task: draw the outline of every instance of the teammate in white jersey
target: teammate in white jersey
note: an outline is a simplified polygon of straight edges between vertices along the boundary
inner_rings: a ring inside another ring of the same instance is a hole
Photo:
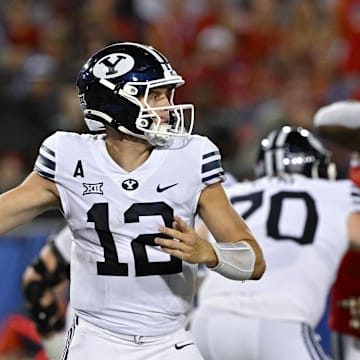
[[[73,327],[69,331],[63,357],[70,360],[115,359],[202,359],[191,335],[184,330],[185,317],[191,306],[198,264],[204,264],[220,274],[239,280],[259,279],[266,268],[261,249],[249,228],[232,207],[221,185],[224,177],[219,149],[207,138],[191,134],[193,123],[193,106],[189,104],[175,105],[173,101],[175,88],[185,83],[163,55],[151,47],[133,43],[116,43],[101,49],[90,58],[80,71],[77,82],[81,107],[90,130],[106,132],[98,135],[57,132],[46,139],[41,146],[34,170],[20,186],[0,196],[0,235],[29,220],[51,207],[60,208],[72,232],[70,302],[76,313]],[[194,219],[198,213],[218,242],[214,245],[199,237],[193,229]],[[228,251],[228,243],[232,243],[232,250]]]
[[[336,176],[335,165],[331,162],[330,155],[316,138],[306,129],[286,126],[272,132],[262,141],[256,168],[257,180],[235,184],[226,191],[234,207],[244,218],[252,229],[262,248],[267,262],[267,269],[261,281],[240,283],[224,278],[213,272],[208,272],[199,292],[199,306],[194,313],[191,329],[206,360],[231,360],[235,359],[258,360],[304,360],[327,359],[318,342],[314,330],[324,311],[327,297],[341,259],[348,246],[346,220],[354,206],[351,192],[357,190],[349,180],[333,181]]]

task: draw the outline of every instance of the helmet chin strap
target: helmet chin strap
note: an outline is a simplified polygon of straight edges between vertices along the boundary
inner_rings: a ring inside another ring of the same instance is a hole
[[[172,135],[167,132],[171,129],[171,125],[166,124],[160,125],[156,125],[153,123],[150,127],[150,131],[156,129],[157,132],[145,132],[145,136],[146,138],[152,145],[161,147],[169,145],[172,139]]]

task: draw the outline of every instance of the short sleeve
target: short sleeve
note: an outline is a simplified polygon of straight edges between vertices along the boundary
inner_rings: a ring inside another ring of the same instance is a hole
[[[201,176],[203,185],[207,186],[213,184],[217,182],[221,182],[225,181],[225,176],[221,161],[221,155],[219,150],[216,145],[206,138],[206,139],[202,148],[201,169]]]
[[[360,188],[353,183],[351,181],[351,193],[352,207],[352,211],[356,212],[360,211]]]
[[[40,147],[39,151],[34,167],[34,171],[38,173],[39,175],[52,181],[55,181],[56,161],[56,153],[58,133],[55,133],[44,140],[44,141]]]

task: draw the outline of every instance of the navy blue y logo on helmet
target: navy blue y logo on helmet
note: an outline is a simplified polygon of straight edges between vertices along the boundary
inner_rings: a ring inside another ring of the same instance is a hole
[[[93,73],[95,77],[108,79],[118,77],[123,75],[130,71],[134,67],[135,61],[132,57],[126,54],[120,53],[114,53],[105,56],[98,61],[94,66]]]

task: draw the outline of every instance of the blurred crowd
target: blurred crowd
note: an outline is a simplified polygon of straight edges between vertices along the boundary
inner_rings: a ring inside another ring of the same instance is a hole
[[[225,169],[233,173],[239,180],[250,177],[259,139],[274,127],[284,124],[305,126],[311,128],[313,114],[320,106],[336,100],[360,98],[360,0],[66,0],[2,0],[0,4],[0,98],[1,117],[0,156],[0,193],[19,182],[32,167],[41,140],[55,130],[86,131],[79,109],[75,82],[78,71],[89,56],[99,48],[116,41],[137,41],[150,44],[163,52],[186,81],[185,85],[177,91],[177,101],[194,103],[196,108],[196,132],[206,135],[216,142],[222,151]],[[340,177],[346,177],[348,155],[345,150],[334,147],[333,151],[340,170]]]

